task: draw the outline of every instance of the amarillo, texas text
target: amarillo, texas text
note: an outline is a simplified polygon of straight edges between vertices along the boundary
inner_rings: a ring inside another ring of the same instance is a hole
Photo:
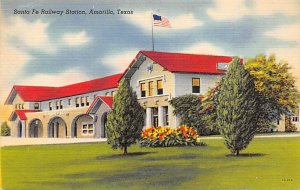
[[[118,9],[114,10],[110,9],[99,9],[81,10],[77,10],[67,9],[63,10],[47,9],[38,9],[24,10],[14,9],[14,14],[22,15],[20,14],[27,15],[31,14],[36,15],[40,14],[43,15],[60,15],[60,16],[64,14],[67,15],[104,15],[125,14],[132,14],[135,12],[132,10],[128,10]]]

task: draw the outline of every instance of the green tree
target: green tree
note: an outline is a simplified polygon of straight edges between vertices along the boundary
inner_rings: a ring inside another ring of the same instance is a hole
[[[245,69],[249,71],[251,76],[253,76],[255,80],[254,82],[256,91],[260,93],[260,111],[258,112],[259,120],[258,124],[261,131],[266,131],[271,126],[274,121],[279,120],[282,114],[291,115],[294,110],[296,109],[299,102],[299,93],[295,85],[295,80],[290,72],[290,68],[291,69],[286,61],[276,61],[275,55],[266,56],[261,54],[256,56],[255,58],[248,59],[245,64]]]
[[[201,104],[200,97],[196,95],[191,94],[187,94],[182,96],[176,97],[171,100],[170,99],[170,103],[174,108],[173,114],[180,116],[181,120],[181,124],[184,124],[190,127],[196,128],[201,135],[202,130],[200,129],[202,125],[202,121],[200,117]]]
[[[207,132],[207,134],[219,134],[217,126],[217,112],[216,114],[217,98],[218,90],[220,82],[218,82],[214,88],[208,90],[202,98],[201,100],[202,104],[202,108],[200,111],[200,117],[202,121],[203,125]]]
[[[258,103],[257,92],[255,91],[254,80],[250,75],[248,71],[246,71],[241,63],[239,58],[235,57],[230,65],[226,75],[222,80],[219,87],[219,91],[217,99],[218,104],[216,108],[217,114],[217,121],[218,127],[225,140],[225,143],[228,149],[234,154],[238,156],[240,151],[246,148],[253,138],[256,132],[257,128],[257,117]]]
[[[8,125],[7,126],[7,122],[2,122],[1,127],[1,136],[10,136],[10,129]]]
[[[118,90],[114,98],[112,109],[108,114],[107,119],[107,136],[108,142],[112,147],[114,149],[120,148],[124,150],[124,154],[127,154],[127,149],[130,145],[135,143],[140,136],[143,128],[144,122],[144,110],[138,102],[136,94],[132,89],[127,79],[123,79],[120,83]]]

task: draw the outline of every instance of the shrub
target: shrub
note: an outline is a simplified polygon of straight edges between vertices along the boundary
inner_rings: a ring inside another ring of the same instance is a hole
[[[173,129],[172,130],[169,126],[161,127],[153,127],[145,129],[142,133],[140,143],[142,147],[160,147],[181,146],[190,146],[199,145],[197,141],[197,139],[199,136],[196,130],[190,127],[185,126],[187,125],[183,125],[177,128]]]
[[[285,117],[285,132],[295,132],[297,129],[295,125],[295,124],[292,123],[291,118],[292,117],[286,116]]]
[[[10,129],[7,124],[7,122],[3,122],[1,125],[1,136],[10,136]]]

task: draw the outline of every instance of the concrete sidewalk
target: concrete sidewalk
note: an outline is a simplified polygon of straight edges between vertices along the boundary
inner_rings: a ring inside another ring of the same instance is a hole
[[[102,142],[107,140],[104,138],[96,138],[98,139],[92,138],[23,138],[5,137],[0,137],[0,147],[9,146],[31,145],[53,144],[60,144],[79,143],[98,142]]]
[[[9,146],[31,145],[54,144],[63,144],[78,143],[99,142],[103,142],[107,140],[104,138],[96,138],[98,139],[92,138],[24,138],[4,137],[0,137],[0,147]],[[278,134],[272,135],[274,134],[266,135],[258,135],[254,137],[256,138],[277,138],[282,137],[280,138],[293,137],[300,137],[300,133],[295,133],[297,134]],[[200,137],[200,140],[211,139],[222,139],[222,137],[220,136],[208,136],[206,137]]]
[[[294,134],[278,134],[262,135],[256,135],[255,138],[280,138],[284,137],[282,138],[287,137],[300,137],[300,133],[296,133]],[[200,135],[200,139],[222,139],[222,137],[220,136],[209,136],[201,137]]]

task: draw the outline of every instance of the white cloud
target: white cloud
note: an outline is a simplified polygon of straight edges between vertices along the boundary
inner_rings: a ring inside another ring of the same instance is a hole
[[[85,31],[82,31],[78,33],[68,33],[63,35],[62,40],[65,44],[72,47],[76,47],[80,46],[85,45],[91,41],[91,37],[87,36],[87,35]]]
[[[102,61],[104,64],[109,66],[117,72],[124,72],[124,71],[129,65],[135,57],[138,52],[138,50],[130,50],[125,52],[116,54],[112,54],[108,56],[103,58]]]
[[[299,0],[253,0],[252,5],[246,5],[246,0],[232,0],[228,1],[220,0],[214,0],[214,7],[208,8],[207,13],[212,19],[219,21],[232,20],[236,20],[248,15],[269,16],[277,13],[282,14],[288,16],[294,16],[299,15],[300,5]]]
[[[11,38],[19,38],[21,37],[20,18],[18,18],[16,23],[9,23],[4,20],[4,16],[3,19],[0,23],[1,32],[0,35],[0,92],[0,104],[3,103],[10,90],[10,86],[12,81],[16,78],[23,68],[29,61],[32,57],[26,52],[16,45],[12,43],[8,43]],[[25,35],[28,28],[25,23],[24,27]],[[17,29],[19,31],[13,31]]]
[[[220,0],[214,0],[215,6],[207,9],[207,14],[215,20],[219,20],[217,21],[224,20],[235,20],[240,18],[247,14],[248,14],[249,10],[248,9],[245,5],[245,0],[232,0],[228,1]]]
[[[76,69],[71,69],[63,72],[61,73],[41,74],[36,74],[31,77],[21,81],[22,82],[18,82],[18,85],[25,85],[44,86],[60,86],[81,82],[92,79],[85,74],[79,69],[74,68]]]
[[[203,25],[203,22],[195,18],[193,14],[189,13],[191,14],[185,14],[174,17],[175,18],[170,18],[170,21],[172,28],[177,29],[190,29],[199,26]]]
[[[299,23],[297,24],[283,25],[279,26],[273,30],[271,31],[266,32],[265,35],[277,39],[285,41],[295,41],[299,43],[300,41],[300,25]]]
[[[288,61],[289,64],[292,68],[292,70],[291,70],[293,74],[296,78],[296,83],[299,90],[300,90],[300,75],[299,77],[300,69],[300,62],[299,64],[300,56],[300,47],[299,45],[294,47],[288,48],[271,48],[267,50],[267,52],[268,54],[273,53],[275,53],[276,57],[280,60],[282,59]]]
[[[201,54],[218,55],[224,55],[226,54],[223,49],[218,47],[211,43],[205,42],[199,42],[201,43],[197,43],[187,48],[182,50],[182,52],[186,53]]]
[[[299,0],[254,0],[254,5],[252,9],[252,14],[260,15],[263,16],[267,16],[272,15],[278,13],[289,16],[299,15],[300,5]]]
[[[183,14],[172,17],[170,17],[166,15],[162,15],[162,16],[166,16],[170,22],[172,28],[155,27],[155,31],[161,32],[168,32],[171,30],[178,30],[189,29],[203,25],[203,22],[196,18],[193,14],[189,13],[187,14]],[[146,32],[151,33],[152,20],[151,11],[146,11],[144,12],[135,12],[134,16],[129,16],[127,15],[123,17],[125,20],[133,24],[142,29]]]
[[[54,44],[50,42],[49,37],[47,33],[47,29],[49,25],[49,23],[44,22],[40,19],[37,20],[33,22],[28,21],[21,17],[17,16],[7,19],[7,21],[5,31],[5,39],[10,40],[15,40],[19,41],[25,45],[25,46],[36,50],[43,51],[48,53],[52,53],[55,52],[55,48]]]

